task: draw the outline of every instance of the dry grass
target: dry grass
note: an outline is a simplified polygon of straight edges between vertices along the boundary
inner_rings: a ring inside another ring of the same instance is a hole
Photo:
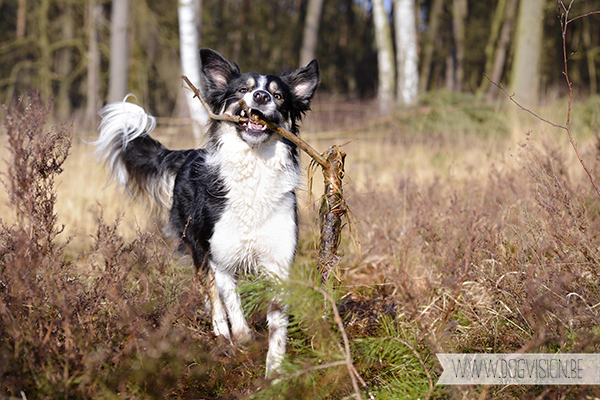
[[[429,101],[426,106],[372,119],[371,105],[317,101],[302,136],[317,149],[347,142],[346,192],[353,217],[352,231],[360,239],[360,250],[347,238],[343,246],[343,273],[337,289],[325,289],[336,298],[358,372],[368,385],[363,398],[498,398],[575,397],[600,395],[596,387],[435,387],[440,370],[435,352],[600,352],[598,269],[599,262],[600,204],[562,133],[546,127],[534,119],[507,111],[506,105],[484,105],[469,97],[455,98],[442,94]],[[107,185],[104,169],[94,163],[90,149],[81,141],[92,134],[75,132],[66,162],[40,176],[34,164],[13,174],[15,143],[7,150],[8,137],[46,118],[43,109],[28,114],[20,108],[21,123],[2,131],[3,182],[36,181],[47,195],[35,198],[27,191],[0,194],[0,398],[275,398],[343,398],[354,392],[344,364],[340,364],[342,336],[320,291],[311,288],[316,279],[314,258],[315,226],[305,199],[302,208],[301,245],[293,279],[314,282],[307,286],[288,284],[294,324],[290,339],[288,378],[271,387],[263,380],[265,328],[254,295],[264,282],[250,280],[243,289],[246,300],[257,315],[252,319],[259,340],[255,347],[232,350],[212,337],[189,265],[177,258],[143,208]],[[573,128],[586,161],[598,171],[598,99],[591,99],[575,106]],[[45,159],[59,161],[68,144],[44,134],[49,131],[64,137],[68,129],[39,128],[29,144],[48,143],[56,148]],[[162,125],[157,135],[170,147],[187,147],[193,142],[186,128]],[[560,116],[562,101],[545,105],[542,112]],[[43,204],[45,213],[23,205]]]

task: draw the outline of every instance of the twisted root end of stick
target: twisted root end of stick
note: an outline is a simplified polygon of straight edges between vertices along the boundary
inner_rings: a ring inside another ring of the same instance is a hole
[[[325,192],[323,198],[323,202],[320,209],[321,234],[319,246],[319,252],[318,267],[324,281],[326,282],[332,271],[336,277],[341,258],[337,253],[338,247],[341,239],[342,219],[346,213],[346,209],[342,187],[342,182],[344,171],[345,154],[336,146],[332,146],[324,155],[328,163],[328,167],[323,169],[325,185]]]
[[[342,257],[337,255],[333,255],[325,259],[319,258],[318,265],[318,270],[322,277],[322,282],[327,282],[332,272],[334,277],[338,275],[337,273],[339,265],[341,262]]]

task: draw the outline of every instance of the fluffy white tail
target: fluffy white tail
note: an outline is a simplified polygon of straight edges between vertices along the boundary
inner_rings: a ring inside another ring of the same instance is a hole
[[[128,97],[133,95],[127,95],[123,101],[109,104],[102,108],[100,115],[102,119],[99,130],[99,138],[89,144],[97,146],[95,153],[99,158],[108,165],[110,172],[120,185],[125,187],[128,179],[128,174],[126,169],[122,162],[121,155],[129,142],[142,135],[152,132],[156,126],[156,121],[154,117],[150,115],[141,107],[133,103],[127,102]]]

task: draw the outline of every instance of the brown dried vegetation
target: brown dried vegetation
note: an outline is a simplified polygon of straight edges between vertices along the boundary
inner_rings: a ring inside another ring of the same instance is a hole
[[[354,141],[347,145],[346,199],[352,215],[352,232],[360,241],[360,252],[347,233],[340,246],[342,253],[340,280],[334,288],[321,286],[315,260],[316,228],[303,212],[301,246],[291,282],[284,282],[293,321],[285,373],[276,384],[264,381],[265,332],[261,304],[275,290],[260,278],[250,278],[241,289],[257,333],[257,344],[236,350],[213,338],[206,318],[202,293],[196,289],[191,267],[173,255],[173,243],[166,243],[157,229],[140,229],[125,216],[112,218],[114,204],[90,206],[95,219],[90,236],[80,234],[91,228],[62,226],[71,206],[61,206],[67,196],[77,199],[78,193],[57,192],[57,182],[66,187],[92,163],[87,157],[68,171],[68,160],[86,148],[75,142],[70,156],[71,126],[65,125],[44,131],[49,109],[33,94],[12,105],[6,112],[5,132],[8,146],[3,180],[9,203],[0,225],[0,398],[126,398],[135,399],[344,398],[355,393],[354,383],[364,398],[518,398],[599,396],[597,387],[435,387],[440,371],[435,352],[600,352],[599,305],[599,199],[569,153],[568,142],[553,139],[554,145],[539,145],[527,135],[512,157],[502,158],[513,139],[506,133],[492,135],[497,125],[505,130],[504,110],[464,100],[435,119],[461,117],[462,132],[448,132],[448,119],[436,128],[427,118],[443,109],[438,106],[397,114],[370,125],[376,129],[351,130],[334,142],[342,143],[352,135]],[[597,134],[600,124],[596,114],[597,100],[590,99],[573,123]],[[593,171],[600,168],[589,145],[591,134],[581,146]],[[345,344],[349,349],[357,375],[349,371]],[[318,103],[306,136],[312,142],[311,123],[318,123]],[[351,181],[362,173],[370,179]]]

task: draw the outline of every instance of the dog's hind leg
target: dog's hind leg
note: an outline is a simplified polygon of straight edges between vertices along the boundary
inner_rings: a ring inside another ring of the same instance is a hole
[[[282,304],[281,299],[284,293],[280,293],[274,297],[269,306],[267,312],[267,321],[269,329],[269,333],[268,350],[266,360],[266,377],[268,378],[279,372],[279,370],[284,358],[286,349],[288,320],[287,307]],[[278,281],[285,281],[289,276],[289,267],[288,262],[279,263],[275,262],[267,262],[262,263],[268,278]]]
[[[278,302],[274,301],[269,306],[267,313],[267,321],[269,328],[269,339],[268,350],[266,360],[266,377],[269,378],[275,373],[277,373],[285,354],[286,349],[287,333],[288,317],[285,309]]]
[[[217,267],[211,265],[215,278],[216,286],[225,306],[231,327],[233,339],[238,343],[244,343],[250,341],[253,337],[252,332],[246,321],[242,307],[240,297],[236,289],[237,287],[235,277],[227,271],[223,271]]]

